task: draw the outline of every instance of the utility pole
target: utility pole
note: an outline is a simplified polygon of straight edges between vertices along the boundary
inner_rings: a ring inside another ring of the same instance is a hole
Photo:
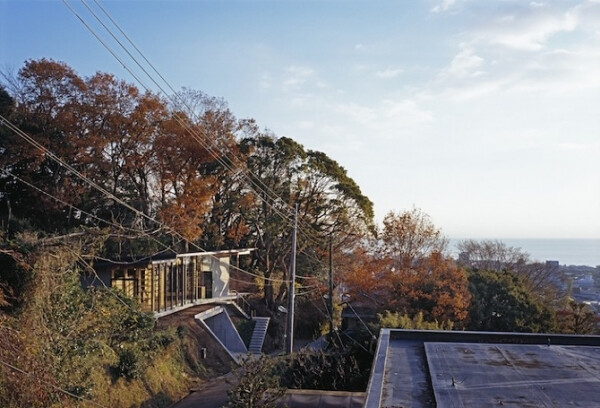
[[[290,281],[288,297],[289,304],[288,304],[287,337],[286,348],[287,353],[291,355],[293,352],[294,319],[294,308],[295,288],[296,260],[296,236],[298,212],[298,205],[296,202],[294,213],[294,224],[292,232],[292,241],[290,265]]]
[[[333,233],[330,237],[329,246],[329,308],[330,330],[329,329],[331,335],[334,329],[333,318],[333,293],[334,289],[333,278]]]

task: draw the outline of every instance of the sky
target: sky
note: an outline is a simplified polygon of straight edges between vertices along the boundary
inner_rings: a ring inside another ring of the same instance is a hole
[[[174,89],[188,87],[225,99],[236,118],[254,118],[260,127],[294,139],[307,149],[322,151],[342,165],[374,204],[378,222],[389,212],[421,208],[446,235],[455,238],[600,238],[600,0],[527,1],[521,0],[187,0],[97,0]],[[84,77],[101,70],[136,84],[135,80],[61,1],[0,0],[0,67],[4,72],[17,71],[27,59],[49,58],[66,63]],[[136,73],[140,72],[79,0],[66,1]],[[100,13],[94,0],[86,1]]]

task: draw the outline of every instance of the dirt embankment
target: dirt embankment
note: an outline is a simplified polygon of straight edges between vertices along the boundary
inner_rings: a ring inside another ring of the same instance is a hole
[[[223,348],[213,337],[213,336],[201,327],[194,318],[195,315],[210,308],[215,307],[215,305],[201,305],[186,309],[176,313],[158,319],[157,327],[161,329],[172,327],[176,329],[183,334],[186,344],[186,361],[190,367],[190,369],[200,375],[203,379],[207,379],[222,375],[231,371],[234,362],[227,352]]]

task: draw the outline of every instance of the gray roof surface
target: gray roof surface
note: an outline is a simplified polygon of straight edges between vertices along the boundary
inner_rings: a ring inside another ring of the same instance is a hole
[[[600,405],[600,348],[594,347],[561,346],[506,344],[425,343],[425,349],[432,383],[438,408],[453,407],[487,407],[492,406],[515,407],[592,407]]]
[[[394,330],[384,329],[381,334],[367,393],[365,408],[393,407],[411,408],[456,407],[600,407],[600,338],[596,336],[537,335],[513,333],[435,332]]]
[[[404,341],[406,342],[392,341],[391,344],[386,364],[385,377],[385,386],[383,394],[383,401],[386,403],[381,406],[424,407],[435,407],[434,399],[427,372],[425,351],[422,342],[411,340]]]

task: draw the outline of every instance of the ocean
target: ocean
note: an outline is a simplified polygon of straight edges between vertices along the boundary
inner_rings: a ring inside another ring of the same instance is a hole
[[[528,253],[531,261],[535,261],[544,262],[548,260],[558,261],[562,265],[573,265],[600,266],[600,239],[498,239],[508,246],[521,248],[522,251]],[[456,246],[463,239],[450,239],[449,249],[453,257],[459,256]]]

